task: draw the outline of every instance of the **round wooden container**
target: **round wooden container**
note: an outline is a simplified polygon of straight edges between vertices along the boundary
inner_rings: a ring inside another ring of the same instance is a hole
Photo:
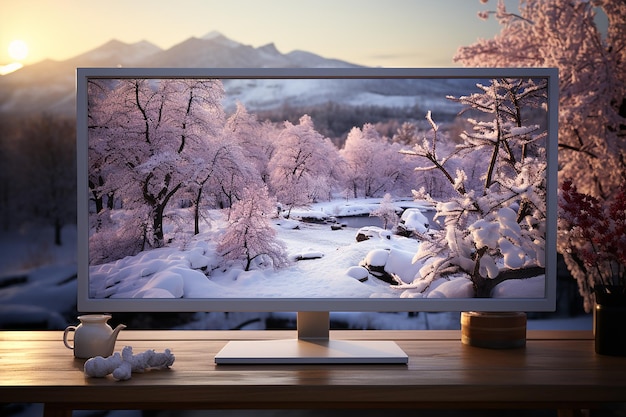
[[[526,314],[522,312],[461,312],[461,340],[463,344],[479,347],[497,349],[504,349],[524,347],[526,343]]]

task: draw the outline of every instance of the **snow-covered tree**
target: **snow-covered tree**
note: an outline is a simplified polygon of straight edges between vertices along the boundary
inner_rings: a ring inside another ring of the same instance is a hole
[[[398,216],[396,212],[396,208],[393,202],[391,194],[386,193],[380,203],[378,207],[370,213],[370,216],[378,217],[382,220],[383,224],[383,228],[386,229],[390,226],[393,227],[397,225],[398,220]]]
[[[397,130],[395,134],[393,135],[392,140],[395,143],[399,143],[403,145],[413,145],[418,138],[418,128],[416,124],[409,122],[404,122]]]
[[[315,130],[312,119],[304,114],[297,125],[287,122],[277,139],[277,146],[272,158],[269,163],[271,189],[279,201],[288,208],[287,213],[295,206],[305,206],[315,201],[321,197],[327,198],[340,177],[342,165],[338,151],[331,141]]]
[[[225,262],[243,262],[244,270],[248,271],[253,267],[265,268],[270,267],[278,268],[289,264],[284,243],[276,238],[276,233],[270,221],[271,216],[275,211],[275,202],[270,198],[266,187],[247,187],[242,192],[242,199],[233,204],[231,217],[226,231],[221,237],[218,243],[217,250]]]
[[[155,154],[144,165],[144,170],[147,174],[143,187],[144,198],[152,207],[152,213],[154,237],[153,246],[160,246],[164,240],[163,225],[163,214],[172,196],[182,187],[188,184],[198,184],[199,169],[216,160],[206,160],[202,157],[207,154],[211,157],[224,123],[224,114],[220,101],[224,94],[221,82],[214,80],[203,80],[185,79],[183,80],[163,80],[164,90],[171,88],[172,96],[165,99],[172,105],[165,108],[166,123],[163,140],[170,146],[160,145],[156,151],[162,155]]]
[[[352,191],[355,198],[360,196],[367,197],[380,197],[387,193],[395,193],[399,194],[408,193],[413,183],[413,174],[408,160],[400,153],[401,147],[398,143],[390,144],[388,140],[380,135],[373,124],[365,124],[362,128],[354,127],[349,133],[341,153],[347,163],[347,182]]]
[[[536,156],[531,149],[534,141],[546,138],[546,131],[540,131],[540,126],[536,124],[527,124],[533,109],[539,109],[547,99],[546,91],[548,83],[544,80],[537,81],[530,79],[494,79],[489,86],[477,84],[481,92],[458,98],[448,97],[484,114],[488,114],[489,119],[483,120],[467,118],[473,130],[461,134],[464,143],[457,147],[461,154],[473,153],[479,150],[485,150],[489,161],[488,168],[484,176],[484,189],[489,189],[502,178],[514,177],[520,173],[524,166],[524,160],[530,156]],[[525,111],[525,117],[522,116],[522,107]],[[546,112],[539,110],[544,116]]]
[[[236,111],[227,119],[225,129],[227,135],[232,134],[232,138],[239,144],[246,159],[250,161],[255,168],[259,175],[261,180],[266,183],[269,181],[269,171],[268,164],[274,153],[277,145],[271,138],[278,136],[278,131],[275,125],[270,123],[261,123],[254,114],[249,113],[242,103],[237,103]]]
[[[449,130],[440,130],[438,126],[434,123],[431,112],[427,112],[426,118],[432,128],[428,131],[419,131],[417,128],[413,129],[411,134],[416,136],[410,139],[411,149],[408,153],[406,147],[399,152],[413,154],[419,151],[421,158],[411,160],[411,165],[415,172],[412,189],[421,189],[428,190],[428,194],[434,198],[449,198],[457,193],[449,187],[450,179],[446,177],[448,172],[455,172],[459,164],[458,160],[447,158],[441,162],[446,165],[446,170],[438,168],[439,155],[454,155],[455,151],[455,142],[451,139],[454,137]],[[463,165],[467,171],[471,163],[469,159],[464,159]]]
[[[432,114],[429,110],[426,117],[431,126],[431,135],[425,135],[421,141],[417,141],[410,151],[402,150],[404,154],[417,156],[421,159],[427,161],[426,165],[421,164],[415,168],[416,171],[429,173],[433,171],[441,173],[445,178],[447,182],[453,186],[454,193],[447,195],[452,196],[457,193],[466,194],[465,184],[461,181],[465,179],[461,176],[457,178],[453,177],[455,171],[453,163],[451,159],[457,152],[455,148],[449,149],[447,145],[447,137],[442,135],[439,131],[439,127],[432,118]]]
[[[94,191],[100,195],[115,195],[125,210],[134,210],[136,214],[147,213],[148,219],[138,216],[128,216],[133,224],[125,224],[123,228],[135,230],[143,246],[159,247],[164,243],[164,219],[166,208],[176,193],[194,183],[199,172],[198,163],[208,148],[207,139],[219,134],[223,126],[224,116],[220,101],[223,95],[221,82],[214,80],[170,80],[129,79],[119,80],[112,84],[108,80],[100,84],[93,82],[90,86],[91,99],[90,108],[90,133],[94,138],[90,152],[96,162],[103,154],[107,159],[107,172],[92,171],[100,177],[98,182],[93,181]]]
[[[486,18],[493,14],[503,28],[493,39],[481,39],[472,45],[460,48],[454,60],[468,66],[513,67],[558,67],[560,82],[559,119],[559,162],[561,179],[571,179],[580,191],[604,199],[612,195],[615,189],[626,180],[626,2],[617,0],[564,1],[558,0],[520,0],[519,14],[510,13],[500,0],[495,11],[480,12],[480,17]],[[609,25],[605,33],[597,24],[597,15],[604,15]]]
[[[200,233],[200,224],[201,212],[206,209],[231,207],[233,203],[242,197],[241,191],[246,185],[250,186],[256,182],[260,186],[261,182],[256,171],[249,160],[243,156],[242,150],[233,138],[225,134],[224,136],[208,142],[202,156],[196,159],[195,163],[198,168],[189,187],[189,191],[194,208],[194,234]]]
[[[443,173],[457,196],[437,202],[437,216],[444,219],[445,229],[433,234],[433,238],[422,243],[415,259],[426,260],[414,285],[425,288],[424,283],[452,273],[466,275],[471,281],[476,297],[489,297],[497,284],[508,279],[533,277],[544,273],[545,211],[546,188],[544,146],[534,146],[535,142],[546,140],[546,132],[536,125],[524,126],[522,111],[535,112],[545,97],[545,86],[525,79],[521,80],[493,80],[489,86],[478,86],[482,92],[456,99],[473,109],[489,115],[484,121],[472,120],[475,129],[462,135],[463,143],[457,146],[455,152],[441,155],[438,151],[437,135],[418,144],[408,153],[428,160],[434,169]],[[453,158],[469,162],[473,173],[469,176],[461,164],[455,173],[449,170],[449,161]],[[438,127],[428,114],[428,118],[435,134]],[[482,179],[478,183],[474,177]],[[476,161],[483,162],[479,167]]]

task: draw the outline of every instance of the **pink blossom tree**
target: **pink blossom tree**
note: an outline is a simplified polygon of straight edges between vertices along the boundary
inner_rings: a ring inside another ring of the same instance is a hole
[[[555,67],[559,68],[560,88],[559,113],[559,162],[561,179],[571,178],[580,191],[605,199],[626,179],[626,5],[624,1],[602,0],[580,1],[540,0],[520,0],[519,14],[510,13],[501,0],[494,11],[481,12],[479,17],[486,18],[493,14],[501,26],[501,32],[492,39],[484,39],[459,49],[454,60],[468,66],[517,67]],[[596,18],[597,13],[606,15],[608,27],[604,34],[598,26]]]

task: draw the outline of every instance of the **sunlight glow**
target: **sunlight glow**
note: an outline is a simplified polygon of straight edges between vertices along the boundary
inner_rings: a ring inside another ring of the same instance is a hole
[[[0,65],[0,76],[5,75],[18,70],[19,69],[23,67],[22,63],[17,62],[15,62],[10,64],[4,65]]]
[[[28,45],[22,40],[14,40],[9,44],[8,51],[9,55],[14,61],[19,62],[24,60],[28,56],[29,50]]]

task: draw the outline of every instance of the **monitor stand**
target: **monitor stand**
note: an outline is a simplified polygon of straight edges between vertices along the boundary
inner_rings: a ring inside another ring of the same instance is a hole
[[[329,312],[297,312],[297,339],[277,340],[260,340],[230,341],[215,357],[215,364],[404,364],[408,363],[408,356],[394,341],[365,340],[331,340],[329,336]]]

